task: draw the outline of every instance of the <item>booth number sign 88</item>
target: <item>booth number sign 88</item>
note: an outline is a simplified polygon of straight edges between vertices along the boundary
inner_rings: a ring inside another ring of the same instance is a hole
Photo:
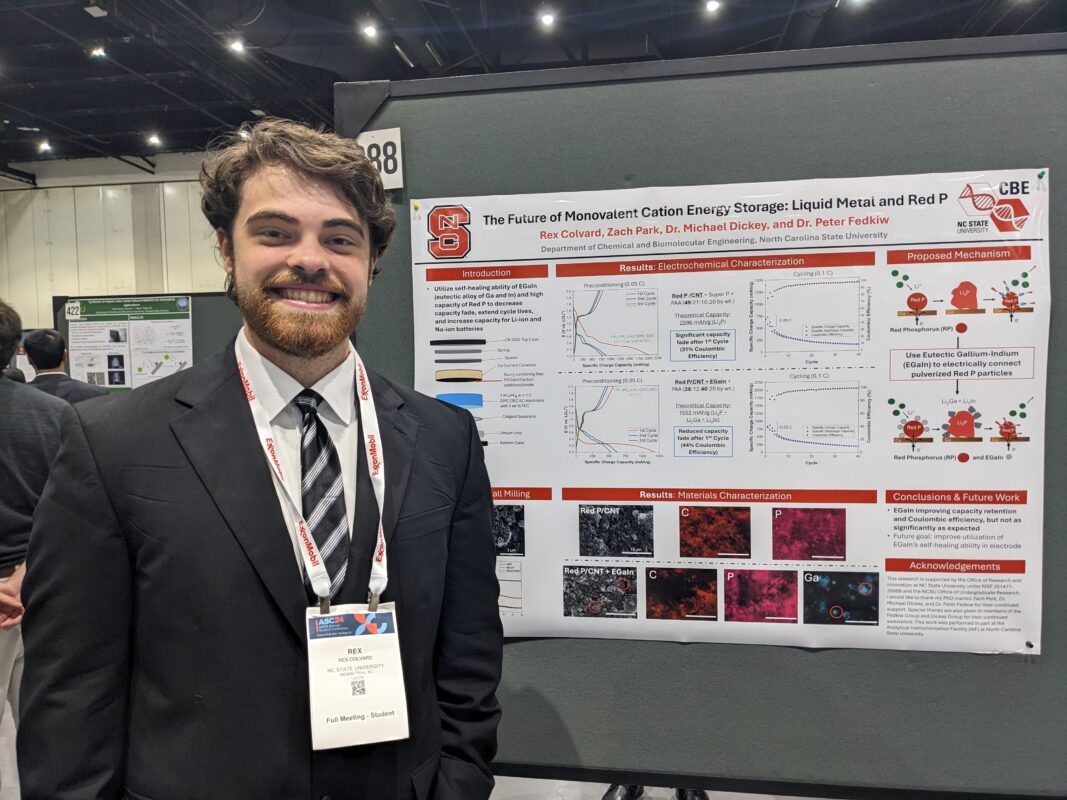
[[[397,144],[393,141],[387,141],[380,144],[376,142],[368,143],[365,148],[367,157],[382,174],[391,175],[396,174],[399,163],[397,157]]]

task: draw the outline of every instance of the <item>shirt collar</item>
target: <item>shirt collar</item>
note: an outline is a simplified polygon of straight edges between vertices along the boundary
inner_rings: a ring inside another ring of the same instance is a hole
[[[246,331],[243,327],[235,342],[236,354],[243,364],[256,391],[256,399],[268,417],[272,421],[291,404],[296,395],[305,388],[291,376],[257,351],[248,340]],[[354,414],[355,352],[350,343],[348,356],[341,364],[317,382],[311,388],[324,398],[327,411],[345,425],[351,424]]]

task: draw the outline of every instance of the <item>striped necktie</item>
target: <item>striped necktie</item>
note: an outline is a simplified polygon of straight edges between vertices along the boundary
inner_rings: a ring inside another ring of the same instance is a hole
[[[323,398],[313,390],[304,390],[297,395],[294,402],[302,414],[301,437],[302,507],[304,517],[331,580],[330,598],[335,597],[345,578],[350,541],[341,470],[338,456],[325,425],[316,411]],[[316,599],[306,575],[305,581],[311,600]]]

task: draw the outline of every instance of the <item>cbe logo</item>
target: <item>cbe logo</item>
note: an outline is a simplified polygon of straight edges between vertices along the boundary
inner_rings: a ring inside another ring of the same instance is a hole
[[[1004,195],[1029,194],[1029,181],[1005,181],[998,186],[999,198],[990,184],[986,183],[966,184],[958,199],[964,213],[970,216],[988,216],[1000,232],[1014,232],[1022,230],[1029,217],[1029,211],[1018,197],[1004,197]]]
[[[469,228],[471,217],[469,210],[463,206],[455,205],[451,206],[436,206],[428,214],[428,229],[430,236],[428,250],[435,259],[458,259],[468,255],[471,248],[471,236]]]

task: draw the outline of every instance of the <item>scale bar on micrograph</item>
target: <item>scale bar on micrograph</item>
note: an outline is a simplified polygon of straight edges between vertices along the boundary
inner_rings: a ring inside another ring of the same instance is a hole
[[[748,556],[751,554],[748,552],[741,553],[727,552],[721,552],[717,555],[720,557],[725,556]]]
[[[763,619],[772,620],[787,620],[796,621],[798,617],[792,616],[793,617],[781,616],[768,616]]]
[[[850,620],[844,620],[845,624],[871,625],[878,625],[877,621]]]
[[[625,617],[637,619],[636,613],[622,612],[605,612],[604,615],[607,616]]]
[[[819,555],[818,554],[811,556],[812,559],[819,560],[842,560],[846,557],[842,556],[832,555]]]
[[[709,619],[713,620],[717,619],[717,615],[712,615],[690,614],[683,615],[687,618],[702,619]]]
[[[621,555],[644,555],[651,556],[653,552],[649,551],[622,551]]]

